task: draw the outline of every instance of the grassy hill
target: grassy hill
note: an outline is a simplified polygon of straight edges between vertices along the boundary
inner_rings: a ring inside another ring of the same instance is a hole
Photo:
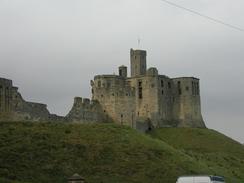
[[[158,129],[148,134],[142,134],[128,127],[123,127],[112,124],[96,124],[90,125],[54,123],[21,123],[0,123],[0,182],[7,183],[67,183],[66,178],[77,172],[85,177],[88,183],[170,183],[175,182],[177,177],[181,175],[192,174],[216,174],[225,176],[229,182],[239,182],[244,179],[244,147],[236,142],[223,135],[211,130],[191,129]]]
[[[208,168],[214,172],[219,175],[224,175],[231,182],[244,182],[244,146],[237,142],[216,131],[212,130],[204,129],[176,128],[171,128],[165,129],[157,129],[150,134],[154,138],[159,139],[169,144],[179,151],[183,152],[193,158],[195,162],[203,162]]]

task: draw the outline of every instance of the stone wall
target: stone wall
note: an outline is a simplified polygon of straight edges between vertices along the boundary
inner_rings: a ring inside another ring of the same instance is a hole
[[[130,87],[130,83],[126,81],[124,77],[117,76],[113,75],[103,75],[99,76],[96,76],[92,82],[93,100],[98,100],[101,105],[105,114],[113,121],[119,124],[133,126],[133,117],[135,111],[133,111],[135,107],[134,99],[135,97],[135,93],[134,89]]]
[[[191,77],[184,77],[172,79],[163,75],[159,75],[156,68],[149,68],[145,73],[146,63],[146,52],[141,50],[131,50],[131,77],[126,77],[125,71],[126,67],[119,67],[119,75],[98,75],[94,77],[94,81],[91,82],[93,99],[99,102],[106,113],[114,122],[136,128],[138,121],[140,126],[157,127],[201,127],[205,128],[205,126],[201,113],[200,93],[199,84],[199,79]],[[142,125],[141,125],[143,121],[146,122]]]
[[[50,115],[49,111],[47,109],[47,105],[39,103],[28,102],[24,100],[19,92],[17,87],[13,87],[12,92],[12,120],[16,121],[21,120],[29,121],[27,120],[34,121],[45,121],[49,119],[49,115]]]
[[[96,75],[91,83],[92,91],[92,99],[84,99],[76,97],[72,108],[68,114],[64,117],[49,113],[45,104],[28,102],[23,99],[17,88],[12,86],[12,80],[0,79],[0,120],[25,121],[55,121],[78,122],[114,122],[121,125],[125,125],[140,129],[140,131],[145,131],[159,127],[199,127],[206,128],[201,113],[200,89],[199,84],[199,79],[192,77],[170,78],[164,75],[159,75],[157,69],[153,67],[147,69],[146,57],[147,53],[143,50],[135,50],[131,49],[130,55],[131,67],[131,77],[127,76],[127,66],[120,66],[118,75]]]
[[[18,88],[13,86],[11,80],[4,79],[0,79],[1,97],[0,96],[1,101],[0,116],[0,121],[49,121],[51,115],[47,109],[47,105],[39,103],[28,102],[23,99],[21,95],[18,91]]]
[[[159,114],[160,118],[159,122],[159,126],[177,126],[177,122],[174,118],[173,115],[174,97],[174,85],[172,81],[169,77],[162,75],[161,74],[158,78],[158,82],[159,108]]]
[[[82,99],[81,97],[77,97],[74,99],[74,103],[73,106],[71,110],[66,117],[66,121],[71,122],[79,122],[83,123],[88,122],[99,122],[99,123],[103,122],[107,122],[112,121],[108,118],[109,117],[105,115],[101,106],[98,102],[94,100],[90,101],[90,99],[85,99],[87,98]]]
[[[191,77],[181,77],[183,78],[178,78],[172,79],[175,88],[174,93],[174,98],[173,115],[174,119],[178,121],[178,126],[181,127],[205,127],[201,112],[200,92],[199,83],[199,79]]]

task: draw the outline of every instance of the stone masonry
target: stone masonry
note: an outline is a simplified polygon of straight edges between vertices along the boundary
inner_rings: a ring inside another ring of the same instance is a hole
[[[63,118],[53,114],[50,114],[47,108],[47,105],[45,104],[38,103],[28,102],[24,100],[19,92],[18,93],[18,88],[13,86],[11,80],[0,78],[0,121],[53,121],[57,120],[58,121]]]
[[[13,86],[11,80],[3,79],[0,78],[0,121],[6,120],[15,121],[25,120],[34,121],[55,121],[78,122],[113,122],[122,125],[127,125],[142,131],[146,131],[153,128],[164,127],[189,127],[206,128],[201,113],[200,90],[199,79],[194,77],[188,77],[170,78],[167,76],[159,74],[157,69],[153,67],[147,69],[147,52],[143,50],[136,50],[130,49],[130,65],[131,75],[128,77],[127,66],[120,66],[118,69],[118,75],[97,75],[91,82],[91,87],[92,99],[83,99],[79,97],[75,97],[73,107],[65,117],[62,117],[49,113],[45,104],[26,102],[18,91],[18,88]]]
[[[127,67],[123,66],[119,67],[119,75],[99,75],[95,76],[94,81],[91,81],[92,91],[92,99],[98,101],[104,110],[104,113],[110,117],[115,122],[124,125],[143,130],[158,127],[165,127],[169,126],[182,127],[198,127],[205,128],[205,126],[201,113],[199,79],[191,77],[170,78],[164,75],[160,75],[157,69],[152,67],[152,68],[147,69],[147,64],[146,59],[147,53],[143,50],[135,50],[131,49],[130,54],[131,74],[130,78],[127,74]]]

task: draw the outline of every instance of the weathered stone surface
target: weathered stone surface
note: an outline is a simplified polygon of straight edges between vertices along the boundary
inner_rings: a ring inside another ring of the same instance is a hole
[[[90,101],[90,99],[85,99],[87,98],[82,99],[81,97],[77,97],[74,99],[74,103],[72,108],[68,115],[66,116],[66,120],[70,122],[80,122],[84,123],[91,122],[108,122],[109,120],[107,116],[105,115],[101,106],[97,101]]]
[[[127,66],[119,66],[119,75],[98,75],[91,81],[92,93],[92,99],[84,99],[76,97],[72,108],[66,117],[58,116],[54,114],[50,114],[45,104],[34,103],[25,101],[21,96],[17,87],[12,86],[12,80],[0,79],[0,120],[21,121],[55,121],[78,122],[86,123],[89,122],[114,122],[123,125],[127,125],[144,132],[153,128],[162,127],[193,127],[204,128],[206,127],[202,117],[201,110],[199,79],[191,77],[170,78],[164,75],[159,74],[157,68],[152,67],[148,69],[146,59],[147,53],[143,50],[135,50],[131,49],[130,53],[131,63],[131,77],[127,76]]]
[[[59,121],[64,120],[64,118],[56,115],[50,114],[47,108],[47,105],[45,104],[38,103],[28,102],[23,99],[21,95],[18,91],[18,88],[13,86],[11,80],[4,79],[0,79],[0,121],[53,121]]]
[[[135,50],[131,49],[131,77],[126,77],[126,66],[119,67],[119,75],[98,75],[94,77],[94,81],[91,82],[92,90],[92,99],[99,102],[106,113],[113,121],[123,125],[127,125],[132,127],[137,128],[137,122],[140,121],[140,124],[144,124],[143,127],[144,129],[147,122],[149,120],[153,127],[166,127],[170,126],[179,127],[195,127],[206,128],[201,113],[199,79],[192,77],[170,78],[166,76],[158,74],[158,70],[155,68],[146,69],[146,51],[140,50]],[[143,123],[141,119],[145,119]]]

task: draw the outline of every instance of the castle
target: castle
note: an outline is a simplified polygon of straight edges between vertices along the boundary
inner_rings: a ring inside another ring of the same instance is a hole
[[[0,79],[0,120],[22,120],[43,121],[47,120],[52,121],[83,122],[114,122],[123,125],[127,125],[142,131],[150,130],[151,128],[164,127],[193,127],[206,128],[201,113],[199,79],[192,77],[188,77],[170,78],[164,75],[160,75],[155,67],[147,69],[147,52],[143,50],[136,50],[130,49],[130,65],[131,75],[128,76],[126,65],[118,67],[118,75],[97,75],[91,82],[91,86],[92,100],[76,97],[72,109],[64,118],[53,114],[50,114],[45,105],[41,104],[26,102],[17,91],[17,88],[12,86],[12,81],[4,79]]]

